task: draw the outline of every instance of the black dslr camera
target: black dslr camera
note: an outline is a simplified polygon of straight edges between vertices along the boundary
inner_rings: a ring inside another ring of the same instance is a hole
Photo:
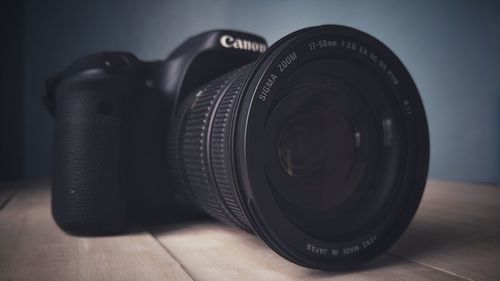
[[[361,264],[384,252],[404,231],[417,209],[426,181],[429,153],[428,129],[423,106],[413,80],[400,61],[383,43],[363,32],[343,26],[328,25],[303,29],[285,36],[269,48],[261,37],[246,33],[227,30],[206,32],[187,40],[164,61],[141,62],[132,54],[121,52],[104,52],[79,59],[58,75],[47,80],[43,101],[55,118],[52,213],[59,226],[68,232],[88,234],[115,233],[123,229],[129,220],[180,215],[186,209],[197,209],[225,222],[255,233],[280,255],[300,265],[324,269],[343,269]]]

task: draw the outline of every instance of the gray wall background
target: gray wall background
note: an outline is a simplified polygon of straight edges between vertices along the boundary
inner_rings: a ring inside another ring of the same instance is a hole
[[[348,25],[370,33],[388,45],[407,66],[421,92],[430,123],[431,145],[430,178],[500,183],[500,1],[263,1],[229,1],[225,0],[207,1],[142,1],[126,0],[94,1],[56,0],[42,1],[28,0],[25,7],[25,83],[24,110],[25,133],[24,173],[27,178],[50,176],[51,136],[52,130],[50,117],[41,105],[40,98],[44,78],[60,70],[82,55],[105,50],[123,50],[133,52],[142,60],[162,59],[187,37],[209,29],[225,28],[249,31],[262,35],[271,43],[290,32],[308,26],[329,23]]]

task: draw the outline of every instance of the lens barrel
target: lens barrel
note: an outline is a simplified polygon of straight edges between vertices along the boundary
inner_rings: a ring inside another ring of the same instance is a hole
[[[231,143],[232,139],[230,129],[237,95],[241,95],[241,90],[252,65],[248,65],[229,73],[215,80],[189,96],[178,109],[171,134],[169,150],[171,169],[176,177],[176,185],[182,200],[184,200],[214,217],[224,222],[235,225],[250,231],[251,227],[237,194],[235,179],[232,173],[232,162],[229,158],[232,147]]]
[[[169,155],[170,166],[181,200],[225,222],[255,233],[280,255],[302,266],[331,270],[351,268],[380,255],[401,236],[415,213],[423,192],[427,175],[429,152],[428,130],[424,109],[414,82],[401,62],[383,43],[363,32],[343,26],[328,25],[299,30],[278,41],[255,62],[228,73],[193,92],[179,106],[170,130]]]

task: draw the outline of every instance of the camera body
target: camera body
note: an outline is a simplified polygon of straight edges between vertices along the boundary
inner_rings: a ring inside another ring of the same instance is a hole
[[[47,80],[43,101],[54,117],[54,140],[52,210],[56,223],[66,231],[79,234],[107,234],[120,232],[130,219],[150,219],[175,220],[186,216],[188,210],[198,210],[219,220],[256,234],[278,254],[300,265],[321,269],[346,269],[365,263],[387,250],[403,233],[416,211],[424,190],[429,160],[429,138],[425,111],[417,88],[409,72],[393,52],[379,40],[359,30],[339,25],[322,25],[298,30],[283,37],[268,48],[263,38],[246,33],[224,30],[207,32],[191,38],[179,47],[164,61],[142,62],[130,53],[108,52],[91,55],[78,60],[61,73]]]
[[[184,208],[176,198],[177,193],[170,180],[167,165],[167,141],[169,133],[169,125],[178,105],[184,97],[202,85],[231,70],[255,61],[268,48],[265,40],[259,36],[231,30],[215,30],[191,37],[174,51],[166,60],[149,62],[140,61],[134,55],[124,52],[104,52],[87,56],[76,61],[61,73],[47,80],[43,102],[54,118],[52,213],[58,225],[68,232],[95,234],[117,233],[123,229],[131,218],[146,219],[156,217],[166,217]]]

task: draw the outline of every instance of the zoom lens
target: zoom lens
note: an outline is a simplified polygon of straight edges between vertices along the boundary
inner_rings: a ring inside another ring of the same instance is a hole
[[[361,264],[379,255],[397,240],[411,220],[419,204],[426,180],[429,154],[427,125],[424,110],[417,90],[408,72],[394,54],[378,40],[355,29],[334,25],[309,28],[295,32],[278,41],[254,63],[233,71],[204,86],[187,97],[177,110],[171,133],[170,162],[181,197],[190,204],[221,220],[255,233],[280,255],[300,265],[324,269],[345,269]]]

